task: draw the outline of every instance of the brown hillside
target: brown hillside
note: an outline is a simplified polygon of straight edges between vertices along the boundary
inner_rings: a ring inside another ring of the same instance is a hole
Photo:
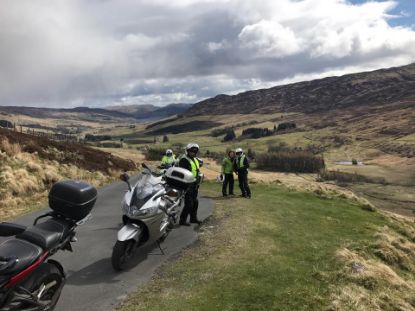
[[[19,144],[21,147],[23,152],[32,153],[37,153],[40,158],[57,161],[61,164],[72,164],[84,169],[91,171],[100,171],[106,173],[111,169],[114,170],[133,170],[136,168],[136,164],[131,161],[124,160],[109,153],[91,148],[80,144],[59,142],[50,140],[44,137],[39,137],[0,128],[0,138],[6,137],[9,142],[13,144]]]
[[[415,106],[415,63],[406,66],[379,70],[374,71],[327,78],[297,83],[241,93],[233,96],[221,95],[199,102],[189,109],[185,116],[200,115],[212,115],[231,114],[236,112],[245,114],[254,113],[287,112],[292,111],[309,113],[320,112],[353,107],[376,106],[392,103],[398,103],[403,106],[408,107]]]

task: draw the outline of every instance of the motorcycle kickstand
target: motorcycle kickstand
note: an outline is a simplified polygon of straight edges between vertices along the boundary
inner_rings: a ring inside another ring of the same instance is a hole
[[[165,255],[164,251],[161,246],[160,241],[156,241],[157,244],[163,256],[164,255]]]

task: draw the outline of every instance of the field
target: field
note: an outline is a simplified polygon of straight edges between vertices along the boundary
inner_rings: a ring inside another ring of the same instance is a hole
[[[118,309],[123,311],[144,310],[366,310],[413,310],[415,306],[415,265],[415,245],[413,241],[415,229],[413,222],[383,213],[368,211],[360,205],[341,198],[322,198],[315,194],[293,191],[282,185],[257,183],[253,187],[253,200],[238,198],[225,199],[218,197],[219,185],[213,182],[202,185],[204,195],[216,201],[215,215],[200,229],[200,241],[187,250],[171,264],[161,269],[149,284],[131,296]]]
[[[357,108],[349,111],[337,111],[317,114],[287,113],[179,117],[151,124],[104,123],[78,120],[79,139],[89,134],[107,139],[90,142],[73,148],[57,142],[47,142],[36,136],[7,137],[1,141],[1,183],[0,217],[8,219],[43,205],[51,183],[64,178],[80,178],[99,186],[116,179],[122,170],[136,171],[138,164],[149,161],[144,157],[150,148],[161,152],[172,147],[180,154],[188,142],[197,142],[200,146],[200,156],[204,161],[203,172],[209,181],[202,186],[203,195],[213,199],[216,205],[213,217],[200,227],[200,241],[185,251],[173,262],[160,270],[150,284],[129,297],[119,308],[123,311],[144,310],[283,310],[415,310],[415,228],[413,224],[415,201],[414,110],[361,111]],[[220,184],[213,182],[221,171],[219,163],[226,149],[241,147],[253,157],[249,176],[253,192],[253,200],[236,198],[224,199],[220,197]],[[311,174],[286,173],[256,169],[255,157],[279,148],[290,151],[307,150],[324,157],[327,170],[335,179],[323,179],[323,172]],[[270,129],[271,135],[254,139],[241,135],[248,128]],[[236,135],[235,141],[223,142],[223,135],[215,136],[212,131],[231,127]],[[296,129],[274,131],[280,123],[296,123]],[[59,120],[42,120],[44,127],[59,127]],[[363,165],[350,165],[346,162],[359,162]]]
[[[89,120],[76,114],[63,119],[58,114],[55,118],[37,118],[20,115],[13,116],[12,121],[28,124],[37,124],[41,127],[48,128],[65,127],[69,130],[78,129],[77,138],[82,139],[87,135],[103,136],[108,135],[110,139],[91,142],[89,144],[138,163],[144,160],[143,153],[149,148],[165,149],[173,147],[181,153],[188,142],[197,142],[201,148],[200,156],[205,158],[213,154],[217,157],[224,153],[227,149],[241,147],[246,151],[250,150],[253,156],[267,153],[270,146],[285,144],[291,148],[307,148],[312,147],[324,156],[327,169],[341,172],[354,173],[376,179],[384,178],[385,183],[381,185],[371,184],[342,184],[345,189],[355,191],[381,208],[403,212],[406,216],[415,206],[414,192],[415,174],[415,158],[411,152],[415,151],[414,130],[415,111],[409,107],[394,110],[392,104],[388,109],[372,108],[363,110],[355,108],[346,111],[336,110],[330,112],[315,114],[308,114],[289,112],[284,113],[219,115],[211,116],[174,117],[154,124],[130,123],[114,119],[103,123],[101,119]],[[251,139],[241,136],[243,131],[251,127],[274,129],[279,123],[294,122],[298,127],[294,130],[273,132],[273,135],[255,139]],[[223,135],[213,136],[211,131],[232,126],[237,138],[229,142],[223,142]],[[353,160],[362,161],[364,165],[342,165],[338,162]],[[266,172],[253,172],[257,180],[267,180]],[[382,186],[387,191],[380,195]],[[220,169],[216,167],[214,176]],[[201,129],[199,124],[206,128]],[[101,148],[105,146],[113,148]]]
[[[157,122],[152,125],[143,125],[133,130],[124,129],[123,134],[116,128],[106,129],[105,133],[114,136],[114,142],[123,138],[125,147],[139,150],[143,152],[148,148],[164,150],[173,146],[182,152],[185,145],[189,142],[197,142],[201,148],[200,156],[207,157],[214,153],[223,154],[227,149],[240,147],[255,154],[267,153],[269,147],[283,143],[292,148],[312,148],[324,156],[327,169],[337,171],[362,175],[378,180],[385,179],[383,184],[366,183],[362,185],[339,183],[347,190],[355,191],[379,207],[409,215],[415,210],[415,144],[414,139],[415,123],[415,111],[409,107],[395,109],[391,105],[386,108],[374,107],[367,109],[355,108],[347,110],[337,110],[317,114],[287,113],[218,115],[212,116],[196,116],[172,119],[165,122]],[[273,135],[251,140],[241,135],[244,129],[255,127],[272,129],[282,122],[294,122],[297,126],[296,130],[276,131]],[[223,135],[213,137],[211,131],[232,126],[237,137],[235,141],[223,142]],[[194,124],[211,121],[216,123],[213,128],[200,129]],[[351,161],[355,159],[364,165],[343,165],[338,162]],[[170,133],[173,126],[184,128],[178,133]],[[382,194],[379,190],[382,186],[386,191]],[[167,142],[163,142],[163,136],[167,136]],[[156,130],[158,135],[150,134]],[[215,168],[217,174],[220,169]]]

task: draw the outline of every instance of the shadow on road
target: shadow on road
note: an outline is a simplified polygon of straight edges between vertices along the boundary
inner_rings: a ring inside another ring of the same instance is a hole
[[[119,282],[119,276],[124,273],[127,273],[149,257],[154,256],[162,256],[164,255],[159,248],[154,242],[153,244],[144,246],[137,249],[133,258],[128,262],[124,270],[117,272],[112,267],[111,258],[103,258],[77,271],[68,271],[69,278],[68,276],[66,283],[73,285],[86,285],[102,283],[111,284]],[[164,251],[167,249],[162,247]]]

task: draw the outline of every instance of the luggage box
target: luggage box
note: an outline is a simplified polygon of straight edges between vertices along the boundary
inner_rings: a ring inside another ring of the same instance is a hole
[[[196,180],[192,173],[189,171],[183,168],[177,167],[172,167],[167,170],[165,174],[166,183],[173,188],[181,190],[187,190],[190,185],[196,181]]]
[[[49,193],[49,205],[52,210],[61,215],[72,220],[78,221],[86,217],[91,211],[97,198],[97,189],[85,182],[74,180],[67,180],[65,181],[57,182],[52,187]]]

